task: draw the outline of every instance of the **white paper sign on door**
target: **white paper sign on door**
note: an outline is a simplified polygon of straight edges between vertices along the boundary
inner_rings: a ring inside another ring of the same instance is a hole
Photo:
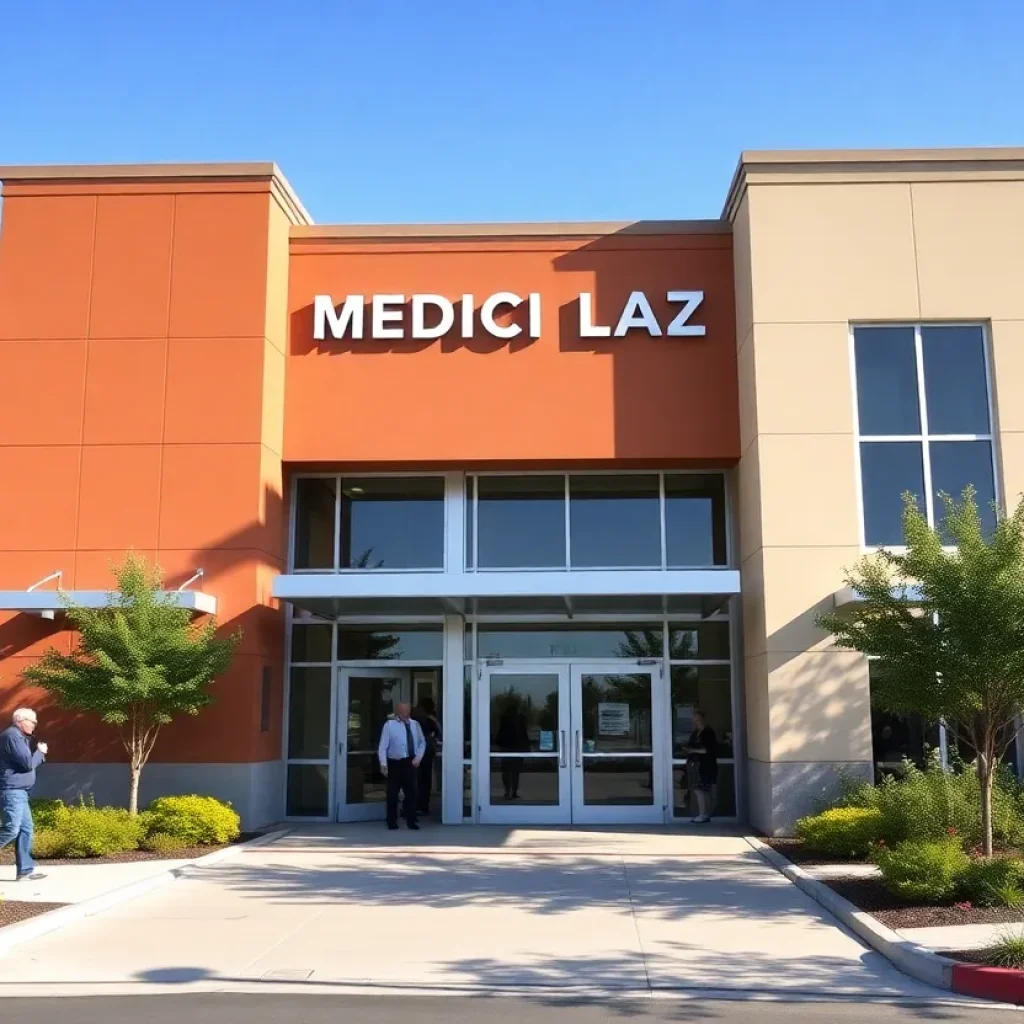
[[[541,730],[539,734],[539,750],[542,752],[549,752],[554,750],[554,735],[553,731],[549,731]]]
[[[598,733],[602,736],[624,736],[629,734],[630,718],[628,703],[622,703],[600,702],[598,706]]]

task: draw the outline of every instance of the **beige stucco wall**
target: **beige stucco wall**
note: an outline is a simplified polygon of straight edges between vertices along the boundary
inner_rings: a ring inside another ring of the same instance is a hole
[[[994,391],[1002,462],[1000,490],[1014,503],[1024,487],[1024,249],[1024,158],[992,160],[976,153],[970,156],[886,154],[790,154],[785,160],[761,153],[745,156],[726,209],[734,222],[742,457],[737,476],[739,485],[750,806],[751,823],[769,833],[784,832],[836,784],[836,769],[867,774],[871,759],[870,707],[866,662],[858,655],[835,650],[813,621],[826,608],[860,550],[849,332],[850,321],[991,320]]]

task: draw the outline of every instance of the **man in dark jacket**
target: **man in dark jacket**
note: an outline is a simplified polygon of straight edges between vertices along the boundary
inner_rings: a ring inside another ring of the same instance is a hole
[[[16,864],[17,880],[36,880],[46,876],[37,872],[31,854],[33,835],[33,823],[29,800],[29,794],[36,781],[36,767],[45,760],[48,746],[44,743],[37,743],[34,753],[29,740],[37,726],[37,714],[32,709],[20,708],[13,713],[11,726],[0,734],[0,824],[0,849],[16,839]]]

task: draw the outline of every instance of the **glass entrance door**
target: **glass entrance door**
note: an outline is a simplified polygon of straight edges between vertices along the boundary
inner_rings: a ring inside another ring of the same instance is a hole
[[[571,672],[571,686],[573,702],[572,821],[584,823],[658,823],[665,820],[664,793],[665,757],[655,756],[661,749],[660,737],[653,721],[653,709],[660,706],[661,666],[641,665],[614,666],[573,664]]]
[[[480,793],[481,821],[497,823],[658,823],[666,820],[665,792],[666,774],[660,732],[654,723],[653,709],[661,706],[662,684],[660,665],[624,664],[488,665],[482,673],[479,734],[488,745],[480,753]]]
[[[339,675],[336,771],[337,798],[337,821],[384,820],[385,814],[386,780],[379,770],[378,747],[384,724],[399,703],[409,702],[411,694],[410,671],[399,669],[341,669]]]

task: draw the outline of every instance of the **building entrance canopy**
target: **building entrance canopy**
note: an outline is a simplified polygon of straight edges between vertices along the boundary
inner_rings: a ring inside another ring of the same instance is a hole
[[[587,614],[614,613],[711,615],[723,608],[731,596],[740,593],[740,572],[732,569],[706,569],[698,570],[646,570],[522,572],[422,573],[360,572],[323,574],[301,573],[277,576],[272,594],[320,617],[398,615],[487,614],[500,615],[531,614]]]

